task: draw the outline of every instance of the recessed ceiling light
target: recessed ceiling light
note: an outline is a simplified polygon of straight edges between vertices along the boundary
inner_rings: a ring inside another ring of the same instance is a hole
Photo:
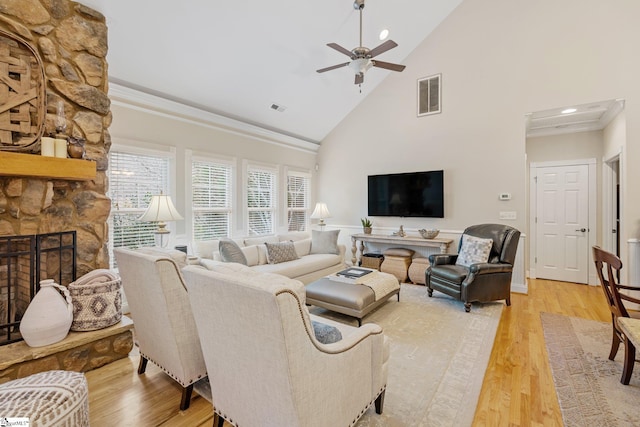
[[[389,35],[389,31],[388,29],[384,29],[380,32],[379,37],[380,40],[385,40]]]
[[[575,108],[568,108],[566,109],[561,111],[561,114],[568,114],[576,112],[578,110]]]

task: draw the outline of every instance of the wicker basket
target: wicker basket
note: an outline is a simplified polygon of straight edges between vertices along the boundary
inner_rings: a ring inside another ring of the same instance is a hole
[[[374,269],[379,270],[384,258],[382,254],[364,254],[361,259],[361,267]]]
[[[107,269],[98,269],[86,274],[68,286],[69,291],[71,295],[74,308],[74,318],[71,327],[71,331],[89,331],[106,328],[119,322],[122,316],[121,278]]]
[[[2,118],[0,122],[0,150],[38,152],[40,139],[44,131],[46,107],[45,79],[43,62],[35,48],[25,40],[15,35],[0,29],[0,92],[4,91],[5,95],[0,101],[0,114]]]

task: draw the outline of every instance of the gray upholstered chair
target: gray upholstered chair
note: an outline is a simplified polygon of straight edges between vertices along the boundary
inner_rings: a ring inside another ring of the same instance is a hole
[[[386,386],[389,351],[388,343],[379,325],[369,324],[356,328],[310,315],[305,304],[305,289],[301,282],[275,274],[259,273],[240,265],[234,272],[224,273],[189,265],[183,271],[209,374],[212,402],[216,416],[243,427],[276,426],[299,426],[312,427],[335,426],[353,426],[369,407],[375,403],[377,413],[381,414]],[[312,319],[340,329],[342,340],[325,345],[316,339]]]
[[[114,251],[134,326],[136,341],[139,347],[140,355],[138,374],[144,373],[149,359],[183,387],[180,409],[185,411],[189,406],[194,383],[207,375],[203,356],[188,296],[184,286],[180,268],[186,264],[186,256],[183,252],[146,248],[134,251],[117,247]]]
[[[468,227],[463,234],[485,239],[493,239],[487,262],[473,264],[466,266],[456,264],[458,254],[437,254],[428,256],[431,265],[425,272],[426,283],[429,297],[432,297],[434,289],[464,302],[465,311],[470,312],[472,302],[485,302],[504,299],[508,307],[510,303],[510,295],[512,271],[520,234],[518,230],[509,226],[497,224],[483,224]],[[463,239],[461,237],[458,252],[462,246]]]

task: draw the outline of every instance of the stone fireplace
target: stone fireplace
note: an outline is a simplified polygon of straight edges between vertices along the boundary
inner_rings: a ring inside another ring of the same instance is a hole
[[[0,155],[0,236],[46,235],[52,233],[76,231],[76,253],[73,263],[66,259],[58,259],[54,253],[47,257],[42,278],[55,278],[64,269],[73,265],[77,278],[97,268],[109,268],[107,244],[108,236],[107,221],[111,204],[106,195],[108,154],[111,143],[108,131],[112,119],[108,95],[107,62],[107,26],[103,15],[79,3],[68,0],[0,0],[0,31],[27,43],[30,51],[37,51],[44,73],[45,111],[36,111],[42,120],[37,133],[85,140],[85,159],[57,159],[40,156],[40,141],[21,151],[6,146],[6,138],[15,117],[23,113],[6,100],[12,89],[6,78],[0,80],[0,112]],[[0,382],[51,369],[90,370],[127,356],[132,347],[132,321],[124,316],[120,324],[93,332],[72,332],[62,342],[44,347],[30,348],[23,342],[16,342],[3,346],[0,361]],[[29,268],[24,267],[29,249],[22,241],[11,248],[19,253],[11,265],[23,280]],[[18,304],[25,305],[26,291],[17,287],[0,293],[0,301],[13,291]],[[4,74],[14,65],[2,57],[0,63]],[[32,116],[38,107],[34,104],[25,106]],[[0,269],[0,277],[10,269],[6,262]]]
[[[59,102],[64,106],[65,135],[85,139],[86,161],[94,161],[96,166],[95,178],[82,180],[49,178],[30,175],[41,167],[37,162],[40,157],[38,145],[35,153],[23,154],[32,156],[33,166],[13,175],[0,177],[0,236],[39,234],[73,230],[77,232],[77,277],[97,268],[107,268],[109,264],[107,246],[108,232],[106,223],[110,209],[110,201],[106,196],[107,187],[106,172],[110,137],[108,131],[111,122],[110,101],[107,95],[108,88],[106,55],[107,51],[107,28],[104,16],[89,8],[70,0],[20,0],[0,2],[0,28],[25,40],[36,49],[42,59],[46,84],[46,109],[44,135],[56,133],[56,120]],[[0,122],[4,119],[0,112]],[[0,162],[0,175],[3,168]]]

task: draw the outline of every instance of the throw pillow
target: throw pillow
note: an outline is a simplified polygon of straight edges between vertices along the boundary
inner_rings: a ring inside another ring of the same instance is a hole
[[[468,267],[472,264],[481,263],[487,263],[493,243],[493,239],[484,239],[469,235],[463,235],[461,247],[455,264]]]
[[[247,260],[239,245],[234,241],[227,238],[222,238],[219,243],[219,250],[222,262],[232,262],[247,265]]]
[[[322,231],[312,230],[311,254],[339,254],[338,246],[337,241],[340,230]]]
[[[314,331],[315,336],[318,341],[324,344],[329,344],[340,341],[342,337],[340,330],[333,326],[327,325],[323,323],[314,321],[312,319],[312,324]]]
[[[267,256],[269,264],[276,264],[288,261],[299,259],[293,242],[281,242],[279,243],[265,243],[267,251]]]

